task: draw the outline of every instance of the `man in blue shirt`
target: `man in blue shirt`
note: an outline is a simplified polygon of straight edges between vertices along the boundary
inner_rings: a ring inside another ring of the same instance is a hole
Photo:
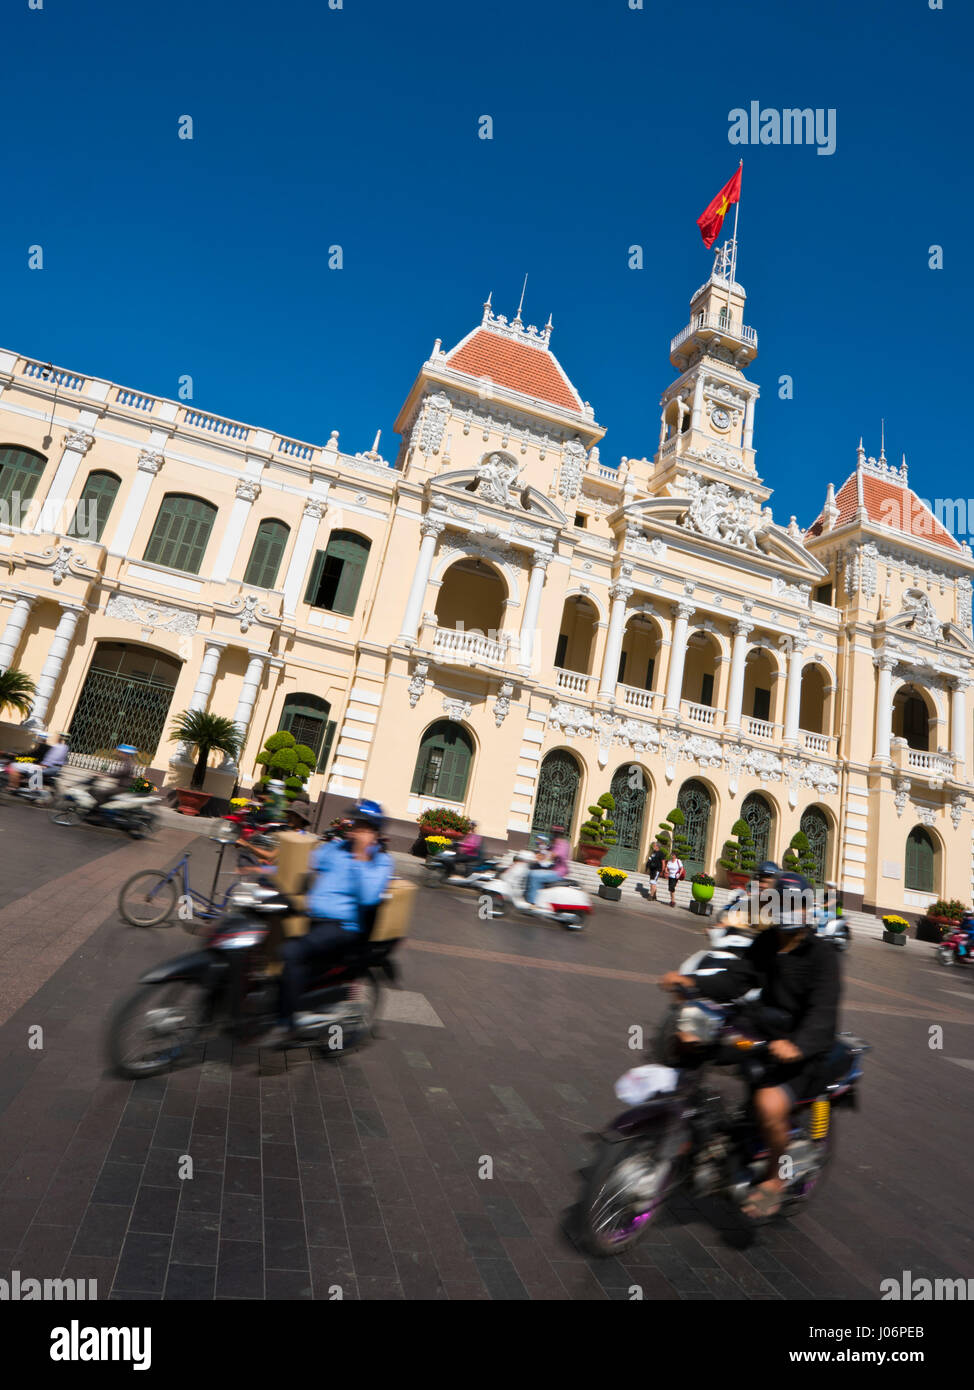
[[[318,845],[312,852],[309,864],[316,875],[306,899],[310,928],[305,935],[288,939],[282,947],[283,965],[280,993],[280,1019],[270,1038],[271,1044],[286,1042],[314,1018],[295,1016],[295,1010],[307,984],[311,965],[319,968],[331,961],[340,959],[357,938],[369,929],[373,911],[381,901],[394,871],[394,862],[379,840],[383,822],[382,806],[373,801],[361,801],[351,808],[345,837]]]

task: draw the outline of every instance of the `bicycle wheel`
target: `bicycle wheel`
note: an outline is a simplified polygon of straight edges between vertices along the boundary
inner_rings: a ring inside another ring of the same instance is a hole
[[[62,797],[50,812],[50,818],[53,823],[63,826],[72,826],[80,823],[81,814],[74,802],[66,797]]]
[[[127,880],[120,891],[118,909],[124,920],[133,926],[144,927],[159,925],[170,919],[175,909],[178,898],[176,878],[161,871],[145,870],[137,873]]]

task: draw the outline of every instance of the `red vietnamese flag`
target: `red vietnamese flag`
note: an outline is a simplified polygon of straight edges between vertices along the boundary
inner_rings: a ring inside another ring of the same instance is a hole
[[[731,205],[739,201],[741,192],[742,164],[732,177],[710,203],[697,220],[705,247],[710,249],[721,229],[724,218]]]

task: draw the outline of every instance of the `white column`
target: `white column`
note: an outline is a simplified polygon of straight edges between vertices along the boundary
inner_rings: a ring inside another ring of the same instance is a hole
[[[400,641],[415,641],[431,571],[437,540],[445,525],[444,521],[428,516],[422,520],[421,529],[423,538],[412,580],[399,637]]]
[[[788,666],[784,739],[786,743],[798,743],[800,704],[804,643],[792,638]]]
[[[878,674],[877,689],[875,758],[887,761],[890,755],[890,743],[892,727],[892,704],[891,689],[892,671],[895,664],[895,657],[883,655],[877,659]]]
[[[735,624],[730,673],[726,725],[729,730],[739,728],[741,723],[746,659],[749,635],[755,624],[742,619]]]
[[[70,431],[66,437],[62,455],[46,498],[40,506],[37,519],[32,529],[34,533],[50,532],[66,534],[74,514],[77,497],[72,497],[73,487],[81,462],[93,443],[93,436],[83,430],[77,429]],[[72,504],[68,509],[69,499]]]
[[[536,647],[535,640],[538,630],[538,621],[540,606],[546,571],[551,558],[551,554],[541,551],[534,551],[529,583],[521,622],[519,638],[519,666],[526,671],[531,668],[536,656]]]
[[[698,372],[695,383],[692,407],[691,429],[697,430],[701,427],[701,422],[703,401],[704,381],[702,372]]]
[[[267,659],[267,653],[257,653],[251,652],[241,692],[234,715],[234,721],[237,726],[240,737],[240,749],[242,753],[262,677],[264,664]],[[225,756],[220,771],[238,771],[238,765],[236,760]]]
[[[235,499],[213,567],[212,578],[218,582],[224,582],[230,577],[252,504],[259,497],[261,489],[258,481],[248,478],[244,478],[237,481],[235,492]]]
[[[624,635],[626,605],[633,592],[633,587],[625,584],[616,584],[609,590],[612,602],[606,646],[604,655],[600,688],[598,693],[600,698],[614,698],[618,679],[618,671]]]
[[[153,449],[142,449],[139,455],[137,471],[122,512],[108,548],[112,555],[127,556],[138,524],[142,516],[153,480],[165,461],[161,452]]]
[[[967,718],[966,711],[967,704],[966,695],[969,683],[965,678],[956,678],[952,684],[951,701],[951,749],[955,763],[955,777],[959,780],[967,782],[966,727]]]
[[[680,708],[687,643],[689,618],[695,610],[694,605],[685,602],[674,606],[674,625],[671,643],[664,709],[664,713],[678,713]]]
[[[46,726],[47,712],[82,610],[78,607],[65,605],[61,609],[61,616],[39,679],[30,714],[24,722],[25,726],[33,731],[42,731]]]
[[[743,447],[746,449],[752,449],[755,397],[749,393],[746,401],[743,434]]]
[[[303,514],[283,587],[284,598],[283,611],[286,616],[294,616],[301,595],[302,585],[306,582],[309,563],[320,521],[326,509],[325,498],[314,498],[305,503]]]
[[[0,639],[0,672],[6,671],[12,664],[15,657],[31,610],[35,601],[35,596],[18,593]]]
[[[188,707],[188,711],[205,710],[209,701],[222,652],[226,646],[226,642],[207,640],[195,686]],[[189,744],[180,742],[170,760],[170,767],[192,766]]]

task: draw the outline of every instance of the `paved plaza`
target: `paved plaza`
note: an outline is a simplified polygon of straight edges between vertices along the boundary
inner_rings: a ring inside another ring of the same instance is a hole
[[[587,1134],[614,1114],[613,1081],[639,1057],[626,1046],[632,1025],[652,1026],[665,1006],[654,982],[700,943],[699,923],[682,908],[649,907],[630,891],[619,904],[598,901],[587,931],[571,934],[527,922],[478,920],[473,895],[421,889],[409,944],[401,951],[402,988],[385,995],[385,1016],[370,1047],[341,1059],[210,1044],[203,1064],[136,1085],[108,1075],[103,1056],[108,1009],[145,968],[195,945],[179,927],[141,931],[124,926],[113,909],[119,885],[138,868],[168,864],[188,844],[199,887],[210,883],[213,847],[191,822],[170,824],[141,845],[93,828],[58,829],[32,809],[0,806],[0,1268],[33,1277],[96,1279],[99,1298],[194,1299],[629,1299],[636,1285],[645,1299],[876,1299],[883,1277],[964,1277],[971,1267],[972,1225],[956,1195],[970,1190],[971,1072],[974,1067],[974,974],[937,967],[931,949],[895,950],[874,939],[857,939],[847,959],[843,1024],[871,1041],[859,1112],[837,1115],[837,1160],[809,1213],[748,1237],[721,1207],[675,1202],[625,1260],[589,1261],[570,1242],[571,1210],[593,1150]],[[193,1158],[192,1179],[178,1176],[184,1155]],[[942,1047],[930,1047],[933,1025],[943,1028]]]

